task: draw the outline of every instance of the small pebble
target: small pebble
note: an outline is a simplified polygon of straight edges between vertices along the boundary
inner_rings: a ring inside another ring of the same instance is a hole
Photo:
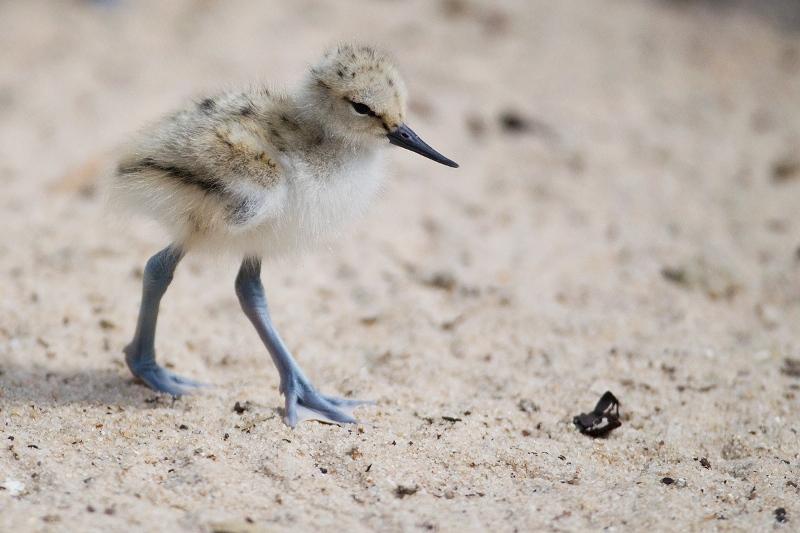
[[[418,487],[416,485],[412,486],[408,486],[398,485],[395,490],[395,495],[401,499],[407,496],[410,496],[414,494],[418,491]]]

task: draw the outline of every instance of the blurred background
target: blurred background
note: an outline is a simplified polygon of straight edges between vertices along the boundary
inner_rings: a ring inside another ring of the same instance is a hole
[[[653,528],[669,517],[675,528],[694,529],[719,519],[751,531],[775,522],[777,507],[796,517],[800,370],[800,2],[788,0],[502,0],[88,1],[0,0],[0,416],[11,449],[0,452],[0,476],[16,481],[0,492],[0,529],[65,526],[209,529],[219,521],[243,527],[367,527],[393,530],[497,527],[500,523],[521,529]],[[391,183],[368,216],[332,247],[265,267],[264,278],[278,325],[306,371],[323,390],[379,400],[358,431],[312,424],[292,433],[280,424],[276,374],[232,296],[236,263],[190,256],[180,267],[166,300],[157,344],[162,361],[218,388],[171,405],[130,380],[120,351],[133,332],[144,261],[167,243],[163,231],[144,220],[119,221],[104,211],[98,177],[114,163],[115,150],[133,132],[192,97],[248,83],[291,89],[326,47],[341,40],[369,42],[392,53],[406,79],[410,94],[409,124],[433,146],[462,165],[456,172],[401,151],[390,151]],[[611,439],[593,444],[570,424],[608,388],[622,400],[623,425]],[[687,479],[689,490],[664,492],[663,476]],[[249,402],[247,414],[231,414],[234,401]],[[708,457],[714,469],[697,468],[697,457]]]

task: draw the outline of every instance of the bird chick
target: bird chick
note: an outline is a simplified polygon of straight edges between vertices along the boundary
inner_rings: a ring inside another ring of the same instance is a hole
[[[293,427],[301,420],[314,419],[337,423],[355,423],[352,410],[365,402],[320,394],[298,365],[273,325],[260,277],[262,257],[273,257],[304,247],[334,233],[343,222],[364,211],[383,181],[381,157],[386,141],[451,167],[459,166],[427,145],[405,124],[407,88],[387,56],[369,47],[345,44],[329,50],[293,94],[276,93],[262,86],[221,94],[196,101],[145,129],[128,145],[110,182],[111,204],[142,212],[161,222],[170,232],[171,244],[149,259],[144,270],[143,293],[136,331],[125,351],[127,364],[132,373],[152,389],[179,396],[201,385],[157,365],[154,344],[159,304],[181,259],[190,249],[233,254],[242,261],[234,286],[242,308],[259,334],[280,374],[280,391],[285,397],[285,422]]]

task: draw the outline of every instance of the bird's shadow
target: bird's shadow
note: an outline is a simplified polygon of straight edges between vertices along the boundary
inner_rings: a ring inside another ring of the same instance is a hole
[[[150,409],[156,407],[180,407],[182,400],[174,398],[167,394],[156,392],[148,388],[128,373],[127,369],[93,368],[78,370],[66,370],[36,366],[26,367],[2,362],[0,369],[0,413],[6,408],[17,406],[33,406],[39,409],[54,408],[75,405],[104,408],[110,406],[135,409]],[[281,418],[285,417],[285,409],[281,406],[254,405]],[[198,391],[216,388],[211,386]]]
[[[73,371],[35,366],[29,367],[3,363],[0,367],[0,406],[25,405],[34,405],[41,408],[80,404],[101,406],[114,405],[136,407],[143,407],[150,403],[172,402],[169,396],[157,394],[139,383],[132,377],[119,370],[90,368],[85,370]]]

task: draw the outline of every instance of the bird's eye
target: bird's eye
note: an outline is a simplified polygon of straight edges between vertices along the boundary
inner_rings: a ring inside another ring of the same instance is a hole
[[[374,114],[370,107],[362,103],[356,102],[351,102],[353,109],[358,113],[364,115],[374,115]]]

